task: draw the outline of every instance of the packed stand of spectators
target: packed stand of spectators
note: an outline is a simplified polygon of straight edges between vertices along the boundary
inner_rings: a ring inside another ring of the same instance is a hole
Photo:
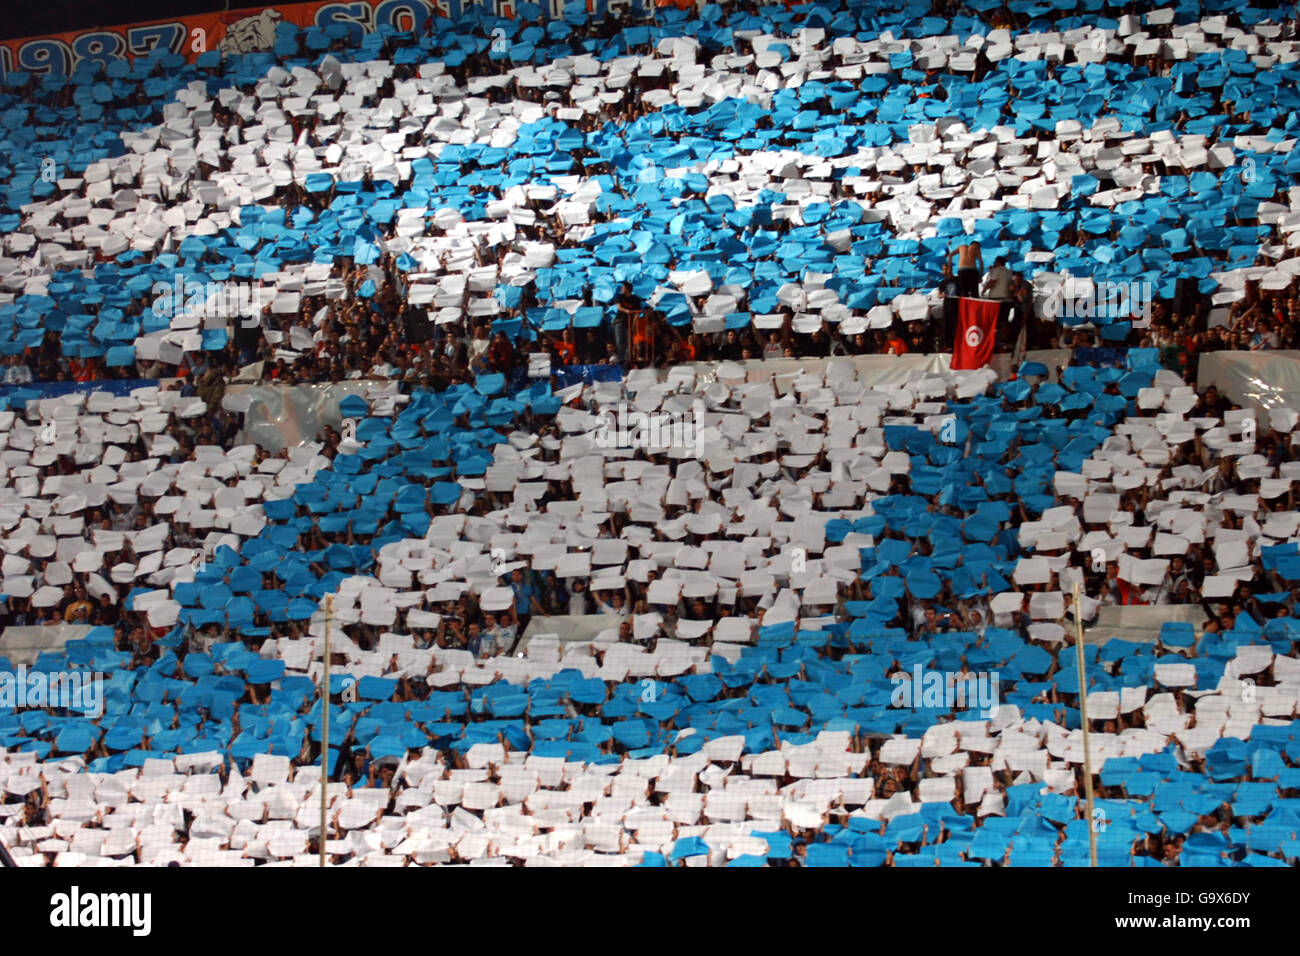
[[[627,391],[658,396],[665,412],[706,402],[704,458],[673,448],[604,448],[598,430],[627,395],[617,382],[568,388],[523,431],[502,420],[481,490],[439,495],[439,457],[425,475],[408,473],[368,511],[325,471],[272,509],[256,538],[285,548],[269,579],[237,583],[265,552],[245,542],[238,557],[192,576],[203,591],[235,590],[216,613],[229,619],[246,588],[257,604],[246,624],[177,626],[128,663],[144,670],[133,695],[178,694],[173,723],[136,728],[124,712],[88,752],[33,764],[36,754],[66,749],[67,726],[28,721],[9,728],[7,768],[9,834],[28,860],[251,863],[313,861],[320,709],[308,706],[324,626],[335,627],[335,680],[356,681],[359,701],[335,686],[338,780],[328,850],[334,862],[645,863],[664,862],[931,865],[1078,863],[1088,839],[1075,825],[1080,748],[1069,583],[1086,580],[1085,619],[1103,602],[1206,601],[1209,620],[1199,643],[1162,629],[1163,656],[1119,640],[1089,648],[1100,807],[1111,816],[1102,862],[1153,864],[1283,861],[1290,852],[1232,834],[1285,826],[1284,800],[1300,783],[1266,730],[1286,730],[1298,704],[1294,638],[1267,620],[1294,605],[1300,558],[1294,545],[1266,543],[1296,534],[1295,512],[1269,517],[1275,468],[1291,478],[1289,436],[1300,417],[1287,411],[1259,428],[1263,462],[1228,437],[1245,419],[1213,391],[1197,397],[1153,363],[1131,371],[1068,369],[1066,388],[1046,383],[1046,368],[1023,367],[1020,381],[994,385],[986,372],[919,379],[906,388],[864,388],[847,366],[797,378],[782,398],[771,382],[727,385],[634,377]],[[936,710],[891,707],[889,690],[914,660],[954,668],[995,667],[1003,673],[1002,695],[988,714],[935,723]],[[402,447],[385,435],[427,442],[449,401],[420,392],[388,426],[358,431],[371,450],[327,432],[325,446],[350,489],[387,470]],[[330,614],[289,621],[254,585],[293,585],[287,557],[334,584]],[[980,465],[956,499],[929,472],[963,466],[933,440],[950,413],[981,432],[980,457],[1007,470]],[[609,615],[611,625],[588,641],[534,637],[516,652],[531,617],[556,613]],[[1131,439],[1151,456],[1155,417],[1125,414],[1120,390],[1186,423],[1187,440],[1163,417],[1163,434],[1183,449],[1156,468],[1125,452]],[[1072,484],[1028,464],[1055,429],[1074,429]],[[1147,564],[1153,524],[1189,545],[1144,587],[1127,562]],[[1083,488],[1102,462],[1119,488],[1129,473],[1153,480],[1102,506]],[[1129,774],[1162,777],[1171,788],[1153,812],[1124,788]],[[1250,585],[1209,596],[1206,581],[1241,572],[1242,554],[1260,564]],[[180,817],[142,824],[149,801],[183,788]],[[1023,412],[1045,413],[1036,431],[988,442]],[[1047,827],[1021,842],[993,821],[1028,817]],[[1094,579],[1087,544],[1100,539],[1120,547]],[[787,697],[802,673],[826,698]],[[1214,514],[1215,547],[1190,546]],[[1116,427],[1112,439],[1085,430],[1094,415]],[[1028,479],[1057,487],[1056,494],[1016,490]],[[1251,737],[1255,748],[1243,757],[1225,739]],[[185,702],[207,680],[212,703]],[[473,426],[484,404],[443,435]],[[605,461],[610,483],[582,461]],[[221,784],[190,784],[215,769]],[[1246,646],[1251,627],[1269,642]]]
[[[1115,334],[1043,321],[1020,261],[952,265],[947,244],[903,253],[932,278],[943,299],[912,298],[854,334],[803,309],[831,288],[814,281],[768,312],[772,324],[699,332],[742,310],[740,296],[691,276],[677,278],[683,299],[659,309],[630,282],[550,295],[536,276],[584,245],[605,212],[572,224],[554,183],[506,211],[518,242],[468,242],[460,217],[421,223],[401,250],[380,248],[404,228],[398,215],[325,264],[278,272],[276,298],[251,322],[182,352],[175,391],[44,398],[7,422],[4,591],[11,624],[83,623],[95,630],[36,660],[36,671],[84,666],[107,675],[103,713],[90,718],[53,705],[0,716],[0,837],[23,865],[314,864],[319,847],[342,865],[1080,865],[1089,852],[1075,627],[1109,604],[1187,607],[1151,644],[1114,639],[1084,648],[1103,865],[1290,865],[1300,854],[1300,665],[1291,613],[1300,594],[1294,411],[1260,414],[1188,385],[1196,352],[1159,339],[1209,315],[1201,293],[1161,297],[1147,329]],[[989,371],[917,373],[888,387],[860,376],[851,362],[752,383],[682,367],[687,361],[937,351],[952,339],[954,296],[974,292],[1004,300],[1007,349],[1130,344],[1121,367],[1018,365],[1010,382]],[[412,387],[343,400],[344,425],[277,456],[238,441],[223,395],[231,377],[292,383],[396,376]],[[265,192],[289,217],[241,225],[278,244],[287,223],[323,219],[347,180],[309,178]],[[505,387],[538,348],[523,331],[535,323],[552,365],[626,363],[626,381]],[[993,678],[996,696],[976,710],[946,694],[899,705],[893,692],[922,671]],[[665,71],[640,77],[579,122],[635,124],[673,81]],[[628,406],[694,429],[694,440],[626,440],[615,414]],[[383,37],[366,58],[393,57],[360,105],[388,115],[395,82],[418,73]],[[484,84],[476,95],[499,105],[508,92],[558,110],[578,107],[543,86]],[[504,67],[482,50],[447,66],[457,92]],[[325,696],[330,705],[329,831],[318,832]],[[1249,283],[1230,324],[1259,329],[1270,313]],[[596,618],[593,634],[548,634],[545,617]],[[211,114],[227,130],[257,125],[228,97]],[[951,95],[937,78],[907,66],[929,100]],[[617,25],[571,25],[573,38],[611,38]],[[801,225],[779,218],[763,241],[791,241]],[[315,132],[294,114],[294,136],[313,149]],[[973,74],[982,80],[1000,61],[974,54]],[[675,48],[673,73],[704,65]],[[1114,55],[1165,68],[1137,46]],[[606,157],[572,147],[595,176]],[[227,157],[202,175],[243,175]],[[332,679],[323,689],[325,635],[330,635]],[[609,321],[577,326],[602,301]],[[765,8],[726,7],[723,16],[758,16]],[[188,99],[172,120],[209,105]],[[506,273],[527,280],[498,295]]]
[[[430,210],[414,232],[400,230],[398,219],[375,224],[374,239],[381,253],[363,268],[341,248],[328,275],[345,283],[342,297],[303,294],[297,308],[272,314],[269,305],[253,328],[230,328],[223,345],[205,340],[200,354],[187,342],[182,353],[107,364],[99,349],[73,347],[54,329],[6,358],[5,382],[146,378],[198,375],[201,368],[230,379],[243,373],[278,382],[321,382],[381,375],[426,381],[435,386],[469,380],[481,367],[522,369],[531,351],[548,351],[556,364],[616,363],[635,368],[687,360],[948,351],[952,343],[952,321],[936,298],[923,319],[873,318],[870,329],[847,319],[858,311],[831,320],[786,306],[763,313],[778,317],[776,327],[697,331],[704,297],[689,305],[693,320],[684,325],[654,304],[649,287],[619,291],[615,314],[600,326],[538,336],[528,312],[547,305],[530,282],[519,301],[502,305],[489,316],[474,316],[469,285],[464,287],[459,308],[470,316],[440,317],[432,329],[413,336],[407,318],[424,310],[408,302],[410,263],[382,250],[399,236],[442,237],[447,226]],[[183,115],[208,124],[227,143],[248,143],[250,130],[261,129],[263,117],[223,94],[230,89],[249,96],[266,88],[257,71],[240,71],[218,55],[205,55],[192,67],[165,53],[106,76],[90,61],[79,67],[76,82],[50,81],[24,73],[11,74],[6,101],[34,110],[54,110],[62,125],[40,126],[30,135],[30,170],[15,168],[11,210],[23,199],[27,222],[67,226],[77,221],[89,209],[126,207],[74,169],[63,169],[52,184],[37,174],[41,156],[63,154],[53,146],[69,125],[93,116],[135,131]],[[761,78],[757,52],[743,29],[703,38],[684,62],[680,50],[658,61],[669,68],[642,69],[626,83],[585,100],[572,78],[529,78],[513,51],[503,55],[490,44],[494,20],[468,17],[456,24],[430,17],[418,34],[389,31],[374,35],[363,56],[392,63],[360,101],[360,109],[374,109],[406,99],[400,88],[421,75],[423,41],[436,53],[456,37],[477,36],[475,47],[448,58],[444,76],[492,111],[510,102],[535,104],[544,116],[562,115],[589,138],[611,124],[627,127],[654,117],[654,94],[680,89],[697,70],[736,58],[745,66],[732,74],[749,83]],[[1268,292],[1260,309],[1240,300],[1234,303],[1224,332],[1208,327],[1208,294],[1183,281],[1174,294],[1156,296],[1165,315],[1160,327],[1137,326],[1109,344],[1176,348],[1191,361],[1201,352],[1222,346],[1284,347],[1295,284]],[[1206,83],[1197,96],[1150,105],[1149,126],[1182,135],[1201,128],[1207,115],[1227,118],[1223,139],[1274,134],[1286,128],[1288,111],[1254,93],[1250,109],[1233,100],[1247,98],[1235,79],[1218,85]],[[512,205],[523,215],[511,218],[511,238],[478,239],[472,251],[474,268],[491,270],[534,243],[549,244],[559,256],[584,249],[592,227],[619,217],[593,208],[579,229],[566,222],[551,196],[538,195]],[[1166,91],[1170,77],[1181,94],[1185,81],[1179,71],[1189,65],[1181,28],[1169,20],[1139,24],[1126,7],[1102,10],[1128,16],[1128,37],[1113,36],[1091,61],[1126,67]],[[977,285],[978,291],[1010,303],[998,346],[1015,351],[1023,329],[1027,348],[1076,347],[1095,332],[1071,332],[1035,306],[1029,282],[1037,265],[1014,257],[999,268],[1005,278]],[[162,187],[152,165],[130,167],[110,157],[113,187],[141,197],[185,196],[211,210],[208,184],[240,166],[202,140],[200,154]],[[641,23],[680,24],[684,13],[658,9],[645,21],[632,21],[630,12],[590,23],[579,17],[554,39],[580,53],[592,43],[618,41],[627,56],[656,53]],[[935,3],[927,10],[909,10],[910,15],[958,18],[996,30],[1042,29],[1047,22],[1021,5]],[[320,62],[320,57],[356,57],[355,38],[342,28],[315,37],[302,30],[277,44],[275,55],[261,54],[268,63]],[[307,188],[293,176],[271,183],[262,202],[279,207],[295,222],[309,222],[336,204],[337,184],[324,190]],[[1276,253],[1266,248],[1245,262],[1236,251],[1236,236],[1202,230],[1175,248],[1173,263],[1207,254],[1226,268],[1266,266]],[[1062,247],[1116,242],[1129,227],[1122,216],[1097,219],[1071,213],[1052,226],[1051,239]],[[312,108],[284,112],[285,129],[299,149],[330,160],[331,117],[318,101]],[[913,279],[886,274],[883,287],[929,295],[946,286],[943,257],[927,246],[913,250]],[[898,67],[883,76],[886,80],[904,73],[923,103],[948,100],[966,78],[950,66],[947,70]],[[85,302],[85,316],[101,319],[88,341],[95,342],[105,326],[136,325],[153,303],[142,288],[114,304]],[[175,112],[158,93],[177,75],[198,77],[218,99]],[[100,233],[73,228],[54,237],[68,263],[108,258]],[[1285,208],[1286,182],[1260,176],[1257,216],[1238,219],[1237,232],[1275,221],[1274,208]],[[503,189],[492,184],[507,169],[508,155],[496,166],[463,160],[459,176],[472,182],[479,202],[503,198]],[[635,186],[606,156],[581,143],[567,153],[592,177],[613,174],[615,188],[626,197]],[[1158,152],[1147,151],[1123,168],[1118,186],[1179,172]],[[853,77],[858,60],[826,39],[826,55],[817,61],[818,74]],[[1069,79],[1065,58],[1049,54],[1043,73],[1013,83],[1051,90]],[[829,180],[828,203],[852,199],[870,210],[880,194],[860,191],[843,176]],[[771,15],[773,8],[729,3],[711,9],[710,24]],[[976,48],[969,76],[977,83],[1005,66],[1004,53],[991,60],[991,43]],[[804,23],[817,30],[826,23],[822,16],[786,11],[779,28],[793,37]],[[947,162],[941,155],[898,168],[903,177],[934,176]],[[1029,125],[1021,142],[1049,150],[1057,135],[1042,123]],[[773,248],[800,230],[789,217],[776,217],[767,230]],[[1237,14],[1225,5],[1221,22],[1204,36],[1211,41],[1240,29]],[[403,147],[421,146],[430,141],[417,123],[403,127]],[[28,274],[20,253],[11,267],[8,288],[18,289]],[[1279,43],[1293,33],[1289,19],[1262,33]],[[571,309],[611,303],[587,289]],[[803,105],[822,115],[835,110],[829,96]],[[691,134],[688,128],[659,130],[669,145]],[[148,265],[161,247],[134,255],[132,267]],[[866,275],[871,277],[875,256],[855,243],[854,254],[866,258]],[[383,183],[365,168],[361,186],[367,190]],[[189,265],[207,268],[219,262],[210,252]],[[95,98],[93,113],[87,113],[86,88],[107,94]],[[289,329],[296,327],[307,337],[289,349]],[[989,199],[997,202],[1016,190],[998,185]],[[368,276],[377,288],[367,296],[357,292]],[[1008,100],[1000,120],[1010,123],[1016,114]],[[273,240],[264,238],[249,254],[272,248]],[[523,326],[516,334],[498,332],[512,321]],[[1220,133],[1205,138],[1204,148],[1213,149]],[[322,242],[307,231],[308,251]],[[687,180],[685,196],[703,194]],[[502,20],[514,40],[518,24]],[[745,312],[743,291],[732,308]],[[1149,248],[1161,237],[1154,231],[1144,243]],[[74,216],[67,207],[69,201],[82,207]],[[1098,170],[1105,188],[1108,167]],[[10,251],[35,249],[28,242]],[[838,84],[851,90],[859,80]]]

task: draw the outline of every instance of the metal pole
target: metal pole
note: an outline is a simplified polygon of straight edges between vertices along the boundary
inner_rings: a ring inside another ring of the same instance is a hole
[[[331,654],[330,643],[330,635],[332,619],[333,595],[326,595],[323,687],[321,696],[323,709],[322,742],[320,826],[319,840],[320,865],[323,869],[327,864],[326,844],[327,836],[327,796],[329,773],[330,663]]]
[[[1084,645],[1080,583],[1076,581],[1073,588],[1074,611],[1076,630],[1077,665],[1080,691],[1080,706],[1083,734],[1086,807],[1088,824],[1090,857],[1090,867],[1097,868],[1096,824],[1094,817],[1094,806],[1090,750],[1090,736],[1087,705],[1087,685],[1085,667]]]

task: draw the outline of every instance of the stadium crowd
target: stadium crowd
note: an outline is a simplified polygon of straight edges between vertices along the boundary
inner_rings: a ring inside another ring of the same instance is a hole
[[[408,298],[410,285],[398,253],[388,252],[364,267],[345,254],[335,256],[328,277],[343,280],[343,295],[305,295],[291,313],[270,311],[234,333],[224,347],[187,350],[172,361],[138,358],[132,363],[105,365],[102,356],[80,357],[63,346],[57,329],[5,359],[4,382],[92,381],[98,378],[236,378],[244,368],[269,382],[302,383],[389,376],[436,387],[468,381],[480,370],[523,369],[531,352],[547,352],[555,365],[617,364],[634,369],[686,361],[950,351],[953,321],[906,321],[897,314],[870,328],[848,316],[829,319],[784,305],[775,311],[777,326],[701,330],[702,296],[683,325],[625,282],[611,323],[561,333],[540,331],[529,317],[541,304],[530,284],[519,302],[475,316],[468,283],[457,308],[417,335],[407,320],[416,315],[418,328],[431,322]],[[547,115],[579,113],[579,129],[590,136],[610,124],[628,125],[653,113],[647,93],[675,88],[696,64],[743,59],[742,76],[753,79],[761,72],[756,51],[738,31],[715,47],[696,46],[692,60],[656,71],[642,70],[622,87],[585,101],[570,78],[528,80],[512,57],[498,55],[485,40],[445,72],[461,87],[472,86],[489,110],[509,100],[535,103]],[[1220,348],[1288,348],[1296,337],[1291,321],[1299,279],[1233,302],[1226,321],[1213,319],[1210,296],[1181,281],[1176,295],[1156,297],[1154,322],[1138,324],[1110,344],[1168,348],[1181,370],[1194,376],[1196,355]],[[1012,303],[999,334],[1002,349],[1035,349],[1102,345],[1095,327],[1067,331],[1043,311],[1030,280],[1035,263],[1013,261],[998,265],[997,281],[977,281],[981,293]],[[473,266],[491,271],[535,243],[547,244],[560,256],[588,245],[581,231],[566,229],[556,203],[540,194],[519,204],[511,235],[476,240]],[[1208,88],[1198,102],[1163,125],[1180,132],[1198,115],[1226,115],[1238,136],[1262,135],[1285,124],[1285,110],[1235,110],[1231,83]],[[1171,23],[1146,24],[1141,43],[1111,41],[1105,61],[1151,77],[1169,78],[1178,64]],[[370,52],[376,60],[393,60],[392,72],[360,103],[364,109],[391,102],[402,84],[419,77],[418,35],[387,31]],[[128,112],[139,123],[163,122],[163,104],[145,92],[168,68],[160,58],[150,69],[112,77],[107,108]],[[923,249],[911,259],[919,283],[891,274],[883,285],[931,295],[930,320],[944,315],[942,297],[957,291],[941,255]],[[659,23],[666,13],[656,9],[649,20],[634,22],[628,12],[570,28],[562,41],[580,53],[585,42],[623,36],[628,56],[653,54],[649,34],[638,44],[627,39],[640,22]],[[283,208],[290,220],[320,216],[340,196],[335,187],[311,192],[294,179],[276,185],[265,201]],[[9,99],[67,112],[78,88],[19,73],[9,79]],[[1021,27],[1033,17],[1002,4],[965,5],[934,2],[928,16],[974,15],[999,29]],[[1127,225],[1121,217],[1065,224],[1056,238],[1062,246],[1100,239],[1118,242]],[[321,154],[329,115],[315,107],[286,116],[295,143]],[[244,143],[261,117],[222,102],[207,117],[224,140]],[[174,196],[196,195],[198,185],[233,168],[231,158],[206,154],[168,188]],[[88,200],[102,209],[114,201],[80,176],[51,182],[44,198],[51,203]],[[497,165],[463,162],[460,175],[476,178],[486,201],[503,198],[506,160]],[[1160,154],[1149,152],[1125,170],[1125,182],[1176,173]],[[113,184],[130,192],[152,196],[151,168],[116,169]],[[609,158],[587,145],[569,151],[590,177],[615,172]],[[830,180],[827,201],[854,199],[870,210],[877,195],[859,195],[843,177]],[[916,69],[925,97],[944,100],[946,72]],[[818,64],[825,74],[839,76],[857,60],[835,47]],[[70,254],[96,255],[94,240],[75,231],[58,239]],[[393,219],[376,229],[380,249],[412,235]],[[897,171],[910,179],[937,173],[946,159],[935,156]],[[1257,216],[1240,219],[1239,228],[1260,225],[1264,210],[1285,199],[1286,183],[1278,181]],[[799,229],[785,217],[770,223],[770,260],[782,239]],[[147,296],[135,295],[119,310],[130,323],[153,306]],[[277,50],[280,60],[323,52],[300,32],[293,52]],[[230,84],[230,67],[219,60],[207,62],[198,75]],[[436,238],[447,233],[430,209],[415,234]],[[419,147],[430,141],[417,124],[403,127],[402,146]],[[717,7],[724,19],[756,15],[754,5],[729,3]],[[1051,129],[1031,126],[1027,136],[1042,149],[1056,138]],[[977,81],[996,66],[980,47],[972,74]],[[1201,236],[1190,238],[1174,261],[1214,251],[1198,245]],[[803,105],[822,115],[835,111],[830,96]],[[344,54],[353,40],[335,34],[327,50]],[[1063,62],[1048,60],[1044,82],[1051,87]],[[612,221],[622,213],[591,211],[590,225]],[[302,331],[304,348],[286,349],[292,327]],[[1265,265],[1277,253],[1263,248],[1248,265]],[[588,287],[577,308],[601,306]],[[687,184],[682,198],[704,198],[703,187]],[[678,142],[691,131],[668,128],[660,134]],[[63,128],[51,125],[37,141],[56,139]],[[105,78],[89,63],[83,83]],[[794,13],[784,27],[793,33],[805,14]],[[1147,118],[1153,126],[1164,117],[1153,104]],[[1228,12],[1222,29],[1238,29],[1235,14]],[[89,316],[117,306],[87,304]],[[1011,187],[998,185],[990,199],[1010,195]],[[136,263],[150,263],[162,250],[149,250]],[[239,90],[251,96],[256,81],[251,77]],[[629,184],[615,176],[615,188],[625,195]],[[1001,107],[1004,118],[1013,116],[1012,99]],[[436,18],[429,18],[423,36],[431,38]],[[377,291],[358,295],[367,278]],[[867,253],[866,274],[870,275],[875,257]],[[733,309],[745,310],[743,292]],[[249,252],[274,245],[269,238]]]
[[[1260,413],[1193,384],[1202,351],[1288,347],[1295,290],[1248,282],[1212,329],[1213,297],[1186,283],[1153,301],[1149,327],[1070,326],[1042,308],[1031,261],[952,266],[947,247],[903,253],[928,284],[886,281],[924,301],[840,311],[834,321],[782,301],[767,323],[718,328],[721,315],[745,314],[744,296],[682,282],[685,306],[636,291],[636,279],[544,296],[534,273],[590,247],[591,228],[619,217],[596,206],[582,223],[547,188],[510,206],[512,237],[480,235],[469,263],[450,219],[377,217],[362,249],[298,278],[296,302],[268,302],[228,335],[120,366],[64,355],[65,330],[9,356],[5,382],[175,378],[122,396],[89,388],[3,412],[4,625],[89,624],[103,629],[40,656],[34,669],[79,664],[110,673],[103,714],[90,721],[53,705],[0,716],[0,839],[23,865],[311,863],[321,842],[335,864],[1079,865],[1087,856],[1075,626],[1106,605],[1183,606],[1152,645],[1113,639],[1086,646],[1102,863],[1109,865],[1288,865],[1300,846],[1300,674],[1293,618],[1300,595],[1297,412]],[[513,80],[482,29],[477,50],[447,67],[459,103],[474,85],[489,108],[519,98],[592,132],[652,117],[654,97],[694,67],[762,53],[740,36],[636,78],[591,110],[574,93]],[[990,371],[921,371],[883,386],[841,356],[944,352],[952,346],[955,298],[972,290],[1004,301],[1002,349],[1126,347],[1112,367],[1017,362],[1007,382]],[[342,425],[276,454],[244,440],[242,414],[225,399],[235,380],[287,385],[360,381],[364,390],[341,404]],[[150,172],[122,169],[113,186],[170,199],[236,172],[258,116],[232,97],[210,111],[225,141],[160,194]],[[919,669],[1000,675],[1000,696],[978,714],[942,698],[899,708],[890,693]],[[319,221],[349,189],[291,178],[262,197],[284,211],[257,243],[293,245],[278,223]],[[396,84],[421,76],[412,38],[389,33],[365,53],[392,66],[355,105],[397,124]],[[608,438],[628,408],[696,429],[696,441]],[[171,112],[143,93],[155,73],[114,94],[148,125],[205,111],[183,98]],[[329,697],[333,780],[329,833],[318,833],[323,696]],[[506,159],[441,171],[505,202]],[[1199,108],[1231,118],[1239,136],[1283,126],[1282,110],[1262,120],[1224,100],[1226,86]],[[1162,77],[1174,54],[1121,42],[1112,62]],[[293,142],[325,150],[322,104],[292,112]],[[738,361],[835,355],[812,369],[765,379]],[[594,632],[565,641],[529,625],[554,616],[596,616]],[[617,19],[562,30],[564,42],[607,41],[636,25]],[[571,156],[637,204],[602,152],[578,144]],[[784,218],[746,269],[764,270],[802,225]],[[494,292],[539,245],[551,247],[508,305]],[[74,93],[29,79],[10,95],[69,108]],[[560,366],[605,364],[627,372],[618,381],[561,381]],[[470,276],[417,299],[419,271]],[[932,100],[950,95],[938,70],[912,70]],[[546,351],[553,378],[520,382],[536,351]],[[1276,261],[1275,249],[1242,258],[1223,247],[1224,267]],[[53,199],[88,198],[96,181],[55,187]],[[934,157],[895,171],[913,180],[945,166]],[[725,4],[714,18],[760,17],[767,8]],[[998,6],[998,28],[1025,29],[1031,20]],[[876,203],[832,178],[827,197]],[[707,183],[685,182],[678,200],[706,200]],[[1129,226],[1116,215],[1100,234],[1119,244]],[[1140,157],[1139,176],[1168,172],[1156,155]],[[967,7],[938,0],[929,13],[953,18]],[[149,305],[137,296],[114,318],[140,316]],[[1084,225],[1068,225],[1058,241],[1083,243]],[[983,55],[971,71],[982,79],[1000,62]],[[324,637],[334,674],[324,695]],[[573,320],[550,328],[559,301]],[[832,51],[826,69],[854,66]],[[421,146],[420,123],[400,138]],[[73,237],[68,252],[99,254]]]

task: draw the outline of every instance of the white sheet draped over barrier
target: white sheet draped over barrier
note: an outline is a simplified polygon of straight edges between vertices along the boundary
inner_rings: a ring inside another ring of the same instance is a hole
[[[518,650],[522,651],[534,638],[549,636],[561,642],[580,641],[590,641],[603,631],[611,629],[616,631],[624,618],[608,614],[590,614],[586,615],[573,615],[533,616]]]
[[[229,385],[223,399],[225,409],[244,412],[246,417],[241,443],[253,442],[272,454],[314,440],[324,426],[340,429],[343,418],[339,411],[340,402],[349,395],[396,395],[398,382],[355,381],[329,384],[285,386],[269,385]]]
[[[1198,388],[1202,390],[1212,385],[1238,405],[1266,411],[1281,407],[1300,408],[1300,351],[1284,350],[1270,350],[1257,352],[1227,351],[1206,353],[1200,357],[1198,371]]]
[[[13,626],[6,628],[0,636],[0,657],[8,658],[14,666],[33,664],[41,653],[48,651],[57,651],[63,648],[67,641],[85,638],[93,628],[88,625],[66,625]]]
[[[1154,641],[1158,638],[1162,625],[1167,622],[1184,622],[1192,624],[1196,632],[1200,633],[1207,619],[1204,609],[1198,604],[1180,605],[1113,605],[1100,607],[1093,626],[1085,629],[1085,640],[1089,643],[1104,643],[1112,637],[1118,637],[1131,641]]]
[[[843,356],[754,360],[726,363],[744,369],[744,382],[757,382],[805,373],[820,374],[829,362],[847,362],[854,368],[861,380],[879,386],[904,385],[914,373],[939,374],[948,371],[951,361],[951,353],[923,354]],[[1024,361],[1041,362],[1047,367],[1050,381],[1059,382],[1058,369],[1069,365],[1070,350],[1039,350],[1026,352]],[[989,365],[1001,380],[1007,379],[1015,367],[1009,354],[996,354]],[[697,375],[716,375],[721,362],[693,363]]]
[[[399,383],[367,380],[318,385],[298,385],[294,386],[229,384],[223,399],[224,408],[246,413],[245,427],[239,442],[253,442],[273,453],[314,440],[322,427],[340,428],[339,403],[349,394],[395,396]],[[801,371],[819,375],[829,361],[848,362],[863,380],[876,385],[904,385],[915,373],[941,374],[949,369],[951,354],[876,355],[762,360],[727,363],[743,369],[746,383],[785,377],[784,384],[778,380],[778,390],[784,392]],[[1069,365],[1069,350],[1028,351],[1023,360],[1043,363],[1048,369],[1050,381],[1058,381],[1058,369]],[[990,366],[1003,381],[1013,370],[1010,354],[994,355]],[[697,376],[716,376],[721,362],[693,363]]]

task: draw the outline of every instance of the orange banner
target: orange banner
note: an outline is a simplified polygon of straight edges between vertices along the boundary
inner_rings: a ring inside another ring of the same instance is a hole
[[[337,23],[346,26],[352,44],[381,25],[422,34],[429,16],[457,19],[468,6],[478,6],[497,16],[515,18],[515,0],[357,0],[353,2],[298,3],[191,16],[33,38],[0,41],[0,73],[23,72],[69,76],[83,60],[107,64],[117,60],[129,62],[160,48],[182,56],[190,62],[209,50],[233,54],[273,51],[279,23],[323,29]],[[608,5],[639,12],[643,0],[586,0],[588,13],[603,17]],[[562,16],[566,0],[539,0],[543,18]]]

